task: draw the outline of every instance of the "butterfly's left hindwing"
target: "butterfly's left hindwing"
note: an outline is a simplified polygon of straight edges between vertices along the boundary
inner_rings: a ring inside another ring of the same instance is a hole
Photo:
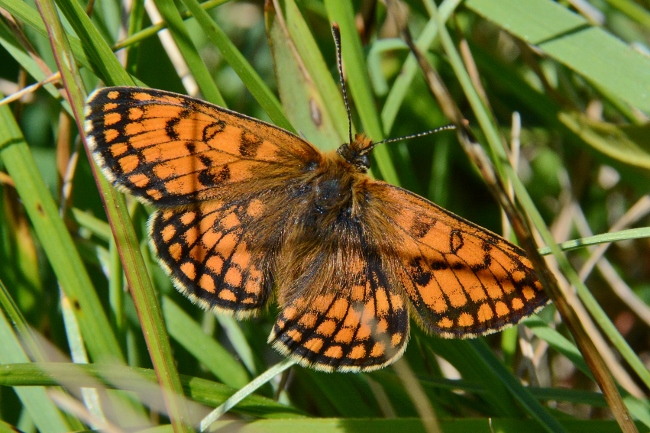
[[[284,303],[281,285],[279,302],[283,307],[273,328],[269,341],[278,351],[297,360],[302,365],[325,371],[372,371],[389,364],[400,357],[405,349],[409,335],[409,313],[405,300],[396,289],[395,282],[386,274],[378,256],[370,257],[356,257],[352,254],[344,254],[346,267],[334,274],[320,279],[322,268],[329,269],[329,263],[317,263],[305,265],[304,281],[312,284]],[[313,289],[317,290],[314,296]]]
[[[264,219],[272,218],[265,204],[256,198],[243,203],[225,203],[210,201],[179,210],[175,209],[155,211],[150,220],[150,231],[151,245],[164,268],[180,291],[204,308],[234,315],[239,318],[257,314],[265,305],[273,287],[272,272],[277,239],[265,239],[258,236],[261,232],[255,228],[269,223]],[[263,243],[264,254],[258,253]]]

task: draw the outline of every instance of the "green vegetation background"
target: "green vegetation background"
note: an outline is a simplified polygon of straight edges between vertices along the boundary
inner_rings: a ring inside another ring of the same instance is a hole
[[[190,430],[178,420],[187,413],[195,421],[282,358],[265,343],[276,313],[275,305],[259,319],[242,322],[205,313],[179,295],[151,257],[146,238],[147,208],[112,191],[101,178],[98,190],[71,114],[80,115],[84,96],[102,81],[108,85],[142,85],[185,93],[198,93],[205,99],[298,132],[323,149],[333,149],[346,140],[347,123],[338,84],[330,22],[338,21],[343,32],[343,53],[355,128],[376,140],[422,132],[447,123],[398,31],[396,17],[405,17],[414,38],[441,76],[482,143],[489,142],[490,130],[499,132],[505,144],[520,140],[516,169],[531,201],[516,190],[525,212],[540,229],[541,217],[557,242],[580,240],[563,246],[577,271],[604,254],[595,271],[585,270],[586,287],[567,275],[598,326],[589,330],[617,380],[629,411],[642,429],[650,428],[648,310],[650,296],[647,200],[650,160],[647,118],[650,108],[649,14],[643,1],[593,1],[577,12],[567,4],[543,0],[489,0],[402,2],[389,11],[383,3],[305,0],[279,2],[280,12],[258,2],[207,2],[158,0],[154,4],[168,23],[175,43],[161,42],[141,1],[134,1],[128,14],[116,0],[83,5],[72,0],[31,2],[0,0],[0,9],[13,16],[0,19],[0,91],[6,94],[47,78],[63,64],[80,66],[62,74],[71,98],[67,101],[52,83],[0,108],[0,199],[0,430],[56,432],[100,427],[84,416],[104,417],[119,428]],[[405,360],[416,379],[392,367],[369,374],[325,374],[297,367],[254,392],[217,423],[217,427],[256,431],[436,431],[430,415],[433,409],[443,431],[619,431],[571,337],[551,306],[520,328],[477,340],[444,340],[425,334],[414,324]],[[484,181],[459,147],[454,133],[446,133],[378,147],[373,158],[373,174],[420,194],[478,224],[502,233],[502,216]],[[479,108],[472,102],[455,57],[460,46],[472,53],[474,83],[483,86],[488,107]],[[153,388],[156,367],[159,382],[186,394],[193,403],[166,398]],[[63,413],[74,397],[83,400],[88,412]],[[118,241],[114,242],[99,193],[105,194]],[[521,115],[521,132],[511,139],[514,111]],[[584,245],[619,241],[605,252]],[[70,47],[54,25],[60,19]],[[321,114],[321,123],[312,122],[313,107]],[[438,14],[447,25],[442,33],[436,24]],[[454,42],[451,47],[440,42],[441,33]],[[102,391],[79,390],[82,385]]]

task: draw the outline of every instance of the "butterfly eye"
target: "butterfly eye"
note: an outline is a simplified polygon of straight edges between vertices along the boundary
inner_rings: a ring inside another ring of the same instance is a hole
[[[364,148],[361,152],[354,143],[352,145],[345,143],[340,146],[337,150],[337,154],[350,164],[354,166],[359,172],[365,173],[370,167],[370,159],[367,151]]]
[[[364,154],[358,156],[355,161],[355,166],[360,169],[363,168],[364,173],[365,172],[370,168],[370,158],[368,154]]]
[[[344,143],[336,150],[337,154],[347,161],[350,162],[353,157],[353,153],[348,143]]]

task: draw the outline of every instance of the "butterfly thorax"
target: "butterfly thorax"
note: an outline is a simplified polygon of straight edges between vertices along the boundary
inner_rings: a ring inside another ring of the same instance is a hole
[[[342,144],[337,150],[337,154],[354,167],[359,172],[366,173],[370,167],[370,161],[369,154],[374,145],[370,138],[369,138],[363,134],[356,134],[354,140],[349,143]]]
[[[325,154],[311,182],[311,194],[310,201],[313,207],[312,211],[320,224],[331,224],[354,216],[357,203],[354,194],[355,185],[363,175],[352,163],[339,156],[338,152]]]

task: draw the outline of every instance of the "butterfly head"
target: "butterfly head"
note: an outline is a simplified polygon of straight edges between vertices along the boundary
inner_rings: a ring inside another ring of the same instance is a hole
[[[349,143],[342,144],[337,150],[337,154],[354,167],[361,173],[366,173],[370,167],[370,152],[376,143],[373,143],[370,138],[369,138],[363,134],[356,134],[353,140]]]

